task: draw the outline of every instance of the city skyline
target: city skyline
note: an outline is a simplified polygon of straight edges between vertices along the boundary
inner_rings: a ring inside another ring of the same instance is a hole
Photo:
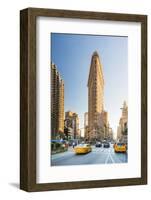
[[[110,125],[113,129],[115,134],[117,128],[121,112],[120,108],[125,100],[128,104],[128,73],[127,60],[128,62],[127,53],[127,37],[103,36],[80,35],[70,34],[62,34],[52,33],[51,36],[51,57],[52,61],[56,64],[59,71],[64,81],[65,87],[65,112],[69,110],[78,113],[80,122],[80,128],[84,128],[84,113],[88,111],[88,96],[87,79],[89,71],[91,58],[92,55],[95,50],[98,52],[100,57],[103,64],[104,80],[105,78],[104,101],[105,107],[109,114],[109,119]],[[117,76],[114,75],[115,71]]]

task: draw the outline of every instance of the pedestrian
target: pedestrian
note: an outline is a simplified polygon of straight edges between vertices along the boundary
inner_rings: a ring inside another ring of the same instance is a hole
[[[73,149],[75,146],[75,142],[72,143]]]

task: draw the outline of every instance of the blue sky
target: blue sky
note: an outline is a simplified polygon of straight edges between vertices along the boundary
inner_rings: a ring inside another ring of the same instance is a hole
[[[121,117],[121,111],[120,109],[125,99],[128,103],[128,37],[106,36],[82,35],[72,34],[68,34],[52,33],[50,37],[51,37],[51,61],[56,64],[58,69],[65,84],[65,111],[71,110],[72,111],[78,113],[80,120],[80,128],[84,127],[83,120],[84,122],[84,113],[88,111],[88,91],[87,84],[90,65],[91,58],[94,51],[98,51],[103,67],[103,71],[105,83],[104,92],[105,109],[109,114],[109,119],[110,125],[116,133],[120,115]]]

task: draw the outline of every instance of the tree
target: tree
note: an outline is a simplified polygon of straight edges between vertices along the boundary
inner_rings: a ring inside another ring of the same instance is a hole
[[[65,127],[64,130],[64,134],[67,140],[68,140],[70,131],[68,127]]]

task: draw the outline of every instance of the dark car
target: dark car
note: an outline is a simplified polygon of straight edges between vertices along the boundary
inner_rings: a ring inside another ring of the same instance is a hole
[[[104,149],[105,148],[109,148],[110,147],[110,143],[106,142],[103,144]]]
[[[95,147],[101,147],[102,145],[102,143],[100,142],[96,142]]]

